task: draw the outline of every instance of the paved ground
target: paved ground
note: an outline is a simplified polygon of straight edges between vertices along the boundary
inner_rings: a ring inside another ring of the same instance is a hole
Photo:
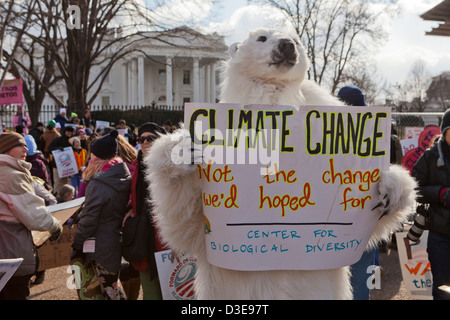
[[[383,269],[381,280],[381,288],[378,290],[372,290],[371,295],[371,300],[411,300],[404,289],[398,258],[397,251],[389,247],[386,253],[380,253],[380,264]],[[71,274],[70,269],[66,266],[47,270],[46,273],[45,280],[42,284],[31,287],[31,290],[30,300],[77,300],[76,290],[69,290],[66,284]],[[142,299],[142,291],[139,299]]]

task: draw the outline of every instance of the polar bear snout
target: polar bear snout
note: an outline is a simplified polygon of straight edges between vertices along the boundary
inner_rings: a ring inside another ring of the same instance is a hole
[[[291,67],[296,64],[297,58],[297,52],[295,44],[292,40],[288,39],[280,39],[276,47],[272,53],[272,61],[271,65],[285,65]]]

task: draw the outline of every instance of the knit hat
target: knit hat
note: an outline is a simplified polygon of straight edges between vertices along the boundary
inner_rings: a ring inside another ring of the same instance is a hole
[[[340,100],[346,103],[351,106],[366,106],[365,97],[361,89],[355,86],[349,85],[351,86],[345,86],[340,89],[337,96]]]
[[[0,154],[4,154],[13,148],[19,146],[26,146],[26,143],[23,136],[15,132],[9,131],[11,132],[7,132],[0,134]]]
[[[159,134],[157,133],[166,134],[166,132],[164,128],[155,123],[151,122],[147,122],[140,126],[139,131],[138,129],[138,134],[139,138],[143,133],[148,132],[158,135]]]
[[[112,159],[117,154],[118,150],[118,143],[116,139],[118,135],[118,130],[112,130],[109,134],[95,140],[92,144],[90,149],[92,154],[101,159],[106,160]]]
[[[448,109],[444,114],[441,125],[441,136],[438,142],[438,147],[439,157],[437,163],[437,167],[442,167],[445,165],[444,161],[444,157],[442,149],[442,144],[445,143],[445,131],[450,128],[450,109]]]
[[[450,109],[448,109],[444,114],[443,119],[442,117],[441,129],[441,133],[443,137],[445,132],[447,128],[448,130],[450,127]]]
[[[55,127],[56,126],[56,122],[54,120],[50,120],[48,123],[48,127],[49,126]]]

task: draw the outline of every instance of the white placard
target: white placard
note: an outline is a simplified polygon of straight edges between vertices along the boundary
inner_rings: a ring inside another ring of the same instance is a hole
[[[205,221],[205,237],[208,262],[219,267],[237,270],[307,270],[337,268],[358,262],[381,214],[372,210],[378,203],[377,185],[380,178],[380,172],[388,169],[389,162],[391,114],[389,108],[331,107],[303,107],[298,111],[286,106],[245,106],[226,104],[198,104],[190,103],[185,106],[185,124],[198,151],[194,151],[194,159],[203,159],[203,164],[197,166],[198,177],[202,180],[202,193]],[[173,159],[180,153],[186,153],[191,151],[174,148]]]
[[[165,251],[155,252],[155,256],[160,284],[163,300],[193,300],[195,297],[194,286],[194,282],[196,270],[196,259],[193,257],[186,254],[178,257],[178,261],[174,256],[173,263],[171,250],[167,250]]]
[[[433,283],[430,263],[428,259],[427,248],[428,231],[426,229],[421,236],[419,243],[415,244],[407,238],[407,232],[397,232],[396,234],[399,262],[405,288],[409,296],[413,299],[428,300],[433,299],[432,294],[432,287]]]
[[[72,147],[68,147],[61,150],[56,150],[52,151],[53,156],[57,167],[59,179],[60,178],[66,177],[78,174],[78,168],[73,151]]]
[[[0,259],[0,291],[1,291],[23,261],[23,258],[19,258],[15,259]]]

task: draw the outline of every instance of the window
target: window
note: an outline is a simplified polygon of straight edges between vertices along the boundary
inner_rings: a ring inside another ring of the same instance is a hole
[[[159,72],[158,79],[159,83],[164,85],[165,83],[166,85],[166,71],[164,69],[160,69]]]
[[[102,102],[102,106],[109,106],[110,104],[110,97],[108,96],[102,96],[101,99]]]
[[[187,103],[191,102],[191,98],[189,97],[184,97],[183,99],[183,103]]]
[[[190,85],[190,70],[183,70],[183,84],[186,85]]]

